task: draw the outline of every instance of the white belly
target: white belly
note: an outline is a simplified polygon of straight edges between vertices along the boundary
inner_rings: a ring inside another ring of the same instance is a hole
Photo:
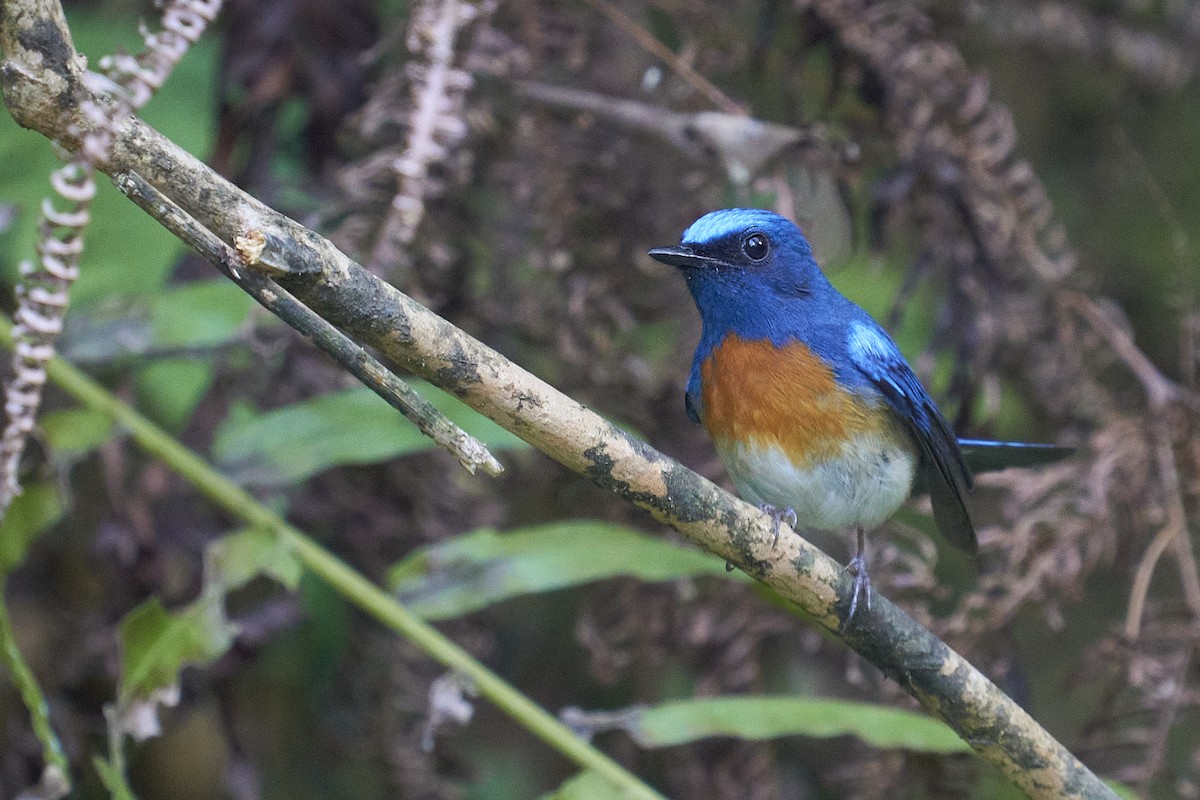
[[[795,510],[799,529],[829,530],[853,527],[874,528],[891,516],[909,496],[916,467],[916,452],[892,437],[865,432],[848,442],[837,457],[798,467],[779,446],[772,444],[718,444],[718,452],[741,495],[750,502]]]

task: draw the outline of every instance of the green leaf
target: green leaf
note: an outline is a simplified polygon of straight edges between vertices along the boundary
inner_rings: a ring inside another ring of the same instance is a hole
[[[671,701],[642,711],[630,717],[628,731],[642,747],[660,747],[676,745],[716,736],[728,736],[758,740],[794,735],[822,738],[852,735],[875,747],[904,749],[934,753],[966,753],[970,748],[945,724],[922,713],[853,701],[808,697],[739,696]]]
[[[89,303],[73,304],[57,346],[60,355],[75,364],[140,364],[154,349],[154,338],[150,317],[150,297],[123,295],[106,297]]]
[[[86,234],[86,249],[80,278],[72,292],[72,306],[100,296],[153,292],[164,283],[185,247],[174,237],[117,191],[107,179],[97,176],[97,194],[92,211],[93,223]],[[216,85],[221,44],[217,36],[207,35],[194,44],[139,116],[184,150],[201,155],[211,152],[215,129]],[[71,30],[77,46],[94,60],[123,46],[128,53],[144,49],[138,31],[140,11],[132,7],[127,14],[116,14],[108,3],[104,8],[72,10],[69,14]]]
[[[229,416],[216,433],[213,448],[215,459],[236,481],[258,485],[275,486],[295,484],[336,465],[376,463],[437,447],[397,411],[365,387],[357,387],[297,403],[274,411],[259,413],[242,406]],[[414,388],[463,429],[494,449],[526,447],[524,442],[455,399],[424,383],[414,383]]]
[[[553,590],[617,576],[631,576],[646,581],[663,581],[703,575],[727,576],[724,563],[709,554],[619,525],[593,521],[572,521],[515,530],[505,534],[483,529],[422,549],[390,569],[388,585],[406,606],[426,619],[443,619],[458,616],[516,596]],[[747,580],[739,572],[734,579]]]
[[[1111,779],[1104,779],[1104,783],[1116,793],[1123,800],[1138,800],[1139,795],[1134,789],[1116,781]]]
[[[158,598],[151,598],[127,614],[120,624],[122,667],[120,706],[127,707],[135,699],[148,697],[153,691],[176,684],[182,666],[207,664],[225,652],[232,642],[234,628],[224,617],[222,595],[206,591],[197,602],[178,612],[167,612]]]
[[[261,574],[268,574],[291,588],[299,584],[302,565],[278,535],[261,529],[246,529],[215,541],[207,548],[203,590],[195,602],[177,611],[168,612],[157,598],[152,598],[130,612],[121,622],[122,679],[113,718],[120,734],[129,733],[139,740],[159,734],[157,705],[177,702],[179,673],[184,666],[208,664],[229,650],[237,628],[227,620],[224,608],[226,594]]]
[[[276,533],[263,529],[249,528],[223,537],[209,545],[207,552],[207,563],[206,580],[213,586],[226,593],[242,586],[261,574],[268,575],[291,590],[297,588],[303,571],[302,564],[294,553]]]
[[[45,482],[25,486],[22,491],[14,500],[0,524],[0,575],[5,575],[22,562],[30,545],[43,530],[62,517],[64,506],[58,488],[53,483]]]
[[[99,298],[118,294],[149,293],[160,287],[185,248],[169,233],[119,193],[107,179],[97,178],[97,194],[91,209],[92,224],[88,227],[81,276],[72,290],[73,310]],[[213,110],[220,43],[216,37],[206,36],[194,45],[141,115],[149,124],[189,152],[202,154],[210,152],[214,133]],[[52,193],[47,176],[60,164],[49,141],[37,133],[19,128],[8,113],[0,113],[0,186],[4,187],[4,201],[19,204],[21,216],[8,235],[0,261],[9,269],[8,278],[14,277],[17,261],[33,256],[40,200]],[[81,50],[90,56],[91,62],[121,46],[128,52],[139,52],[143,47],[138,31],[139,12],[130,6],[129,13],[114,13],[111,3],[102,9],[81,9],[73,4],[68,13],[73,38]]]
[[[244,328],[251,309],[256,305],[253,299],[234,284],[223,278],[193,282],[159,293],[152,299],[150,307],[150,322],[155,344],[162,347],[183,346],[213,346],[227,342],[236,337]]]
[[[246,327],[254,301],[234,284],[222,278],[196,281],[150,293],[109,296],[74,307],[63,336],[62,354],[70,360],[84,363],[137,362],[148,356],[160,357],[180,348],[189,348],[207,361],[208,350],[238,339]]]
[[[149,324],[152,348],[211,348],[234,340],[244,328],[254,301],[235,285],[223,279],[194,282],[159,293],[150,301]],[[185,425],[210,385],[214,371],[211,355],[201,352],[196,357],[164,359],[150,364],[139,372],[137,380],[139,402],[168,427],[178,430]]]
[[[137,368],[138,404],[167,427],[177,430],[184,426],[213,380],[215,348],[236,340],[245,329],[254,301],[231,283],[221,278],[194,282],[150,294],[110,297],[74,308],[64,335],[62,350],[64,357],[76,362],[126,365]]]
[[[213,367],[209,362],[200,360],[171,358],[151,363],[138,372],[136,382],[139,407],[149,416],[154,418],[167,428],[178,432],[184,427],[210,385],[213,377]]]
[[[541,796],[540,800],[621,800],[626,796],[620,789],[600,775],[591,771],[586,771],[576,775],[565,782],[554,791]]]
[[[40,424],[42,432],[51,451],[57,455],[78,456],[87,454],[111,438],[114,431],[112,419],[109,415],[97,410],[88,408],[74,408],[48,412],[40,416]]]

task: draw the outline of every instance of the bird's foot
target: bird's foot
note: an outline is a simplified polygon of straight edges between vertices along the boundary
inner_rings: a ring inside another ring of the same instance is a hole
[[[770,504],[760,504],[759,509],[770,516],[774,523],[774,534],[772,542],[772,548],[777,546],[780,534],[782,521],[787,520],[793,529],[797,526],[798,520],[795,511],[790,507],[785,507],[781,508]]]
[[[852,623],[861,601],[869,613],[871,606],[871,584],[865,556],[860,553],[850,560],[844,570],[852,574],[853,578],[851,598],[849,609],[845,622],[847,628]]]

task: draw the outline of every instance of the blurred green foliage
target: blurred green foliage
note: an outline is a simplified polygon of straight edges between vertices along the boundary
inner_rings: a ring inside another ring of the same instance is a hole
[[[389,571],[388,585],[402,603],[428,620],[446,619],[466,614],[514,597],[562,589],[614,577],[631,577],[648,582],[677,580],[708,575],[748,582],[743,572],[729,572],[719,560],[688,546],[677,544],[626,527],[594,521],[576,520],[502,532],[488,530],[470,532],[414,552]]]
[[[43,530],[60,519],[64,512],[64,504],[59,487],[48,481],[26,485],[14,501],[0,525],[0,575],[5,575],[22,562],[30,545]]]
[[[603,778],[591,772],[585,772],[571,778],[554,791],[541,796],[539,800],[620,800],[622,794]]]
[[[80,278],[72,292],[73,312],[86,313],[89,304],[111,296],[151,295],[160,289],[183,250],[182,244],[121,195],[104,177],[99,175]],[[48,175],[59,163],[42,135],[19,128],[6,113],[0,116],[0,183],[3,201],[17,204],[20,212],[17,222],[5,235],[0,263],[11,283],[18,258],[32,258],[40,200],[50,194]],[[144,119],[189,152],[202,155],[210,149],[214,135],[215,81],[219,41],[209,36],[196,44],[144,111]],[[110,8],[82,9],[70,8],[68,18],[77,47],[94,63],[100,56],[122,49],[132,53],[142,49],[137,30],[138,14],[131,9],[116,17]]]
[[[218,429],[213,444],[213,454],[219,465],[240,483],[263,487],[290,486],[337,465],[378,463],[407,455],[436,449],[437,445],[368,388],[360,386],[306,400],[267,412],[258,412],[244,404],[236,405]],[[498,451],[527,448],[526,443],[452,397],[423,382],[413,382],[413,388],[453,422],[492,449]]]

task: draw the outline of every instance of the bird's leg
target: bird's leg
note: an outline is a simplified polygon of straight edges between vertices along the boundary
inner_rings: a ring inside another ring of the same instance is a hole
[[[777,546],[780,534],[781,524],[784,519],[788,520],[790,527],[794,528],[798,525],[798,521],[795,511],[790,507],[786,507],[780,508],[773,505],[764,503],[759,506],[760,510],[769,515],[774,523],[774,535],[772,543],[772,548]]]
[[[865,533],[863,527],[857,527],[857,552],[847,565],[845,569],[853,575],[852,593],[850,606],[846,621],[847,627],[852,622],[861,598],[867,610],[871,609],[870,588],[870,580],[868,571],[866,541]]]

